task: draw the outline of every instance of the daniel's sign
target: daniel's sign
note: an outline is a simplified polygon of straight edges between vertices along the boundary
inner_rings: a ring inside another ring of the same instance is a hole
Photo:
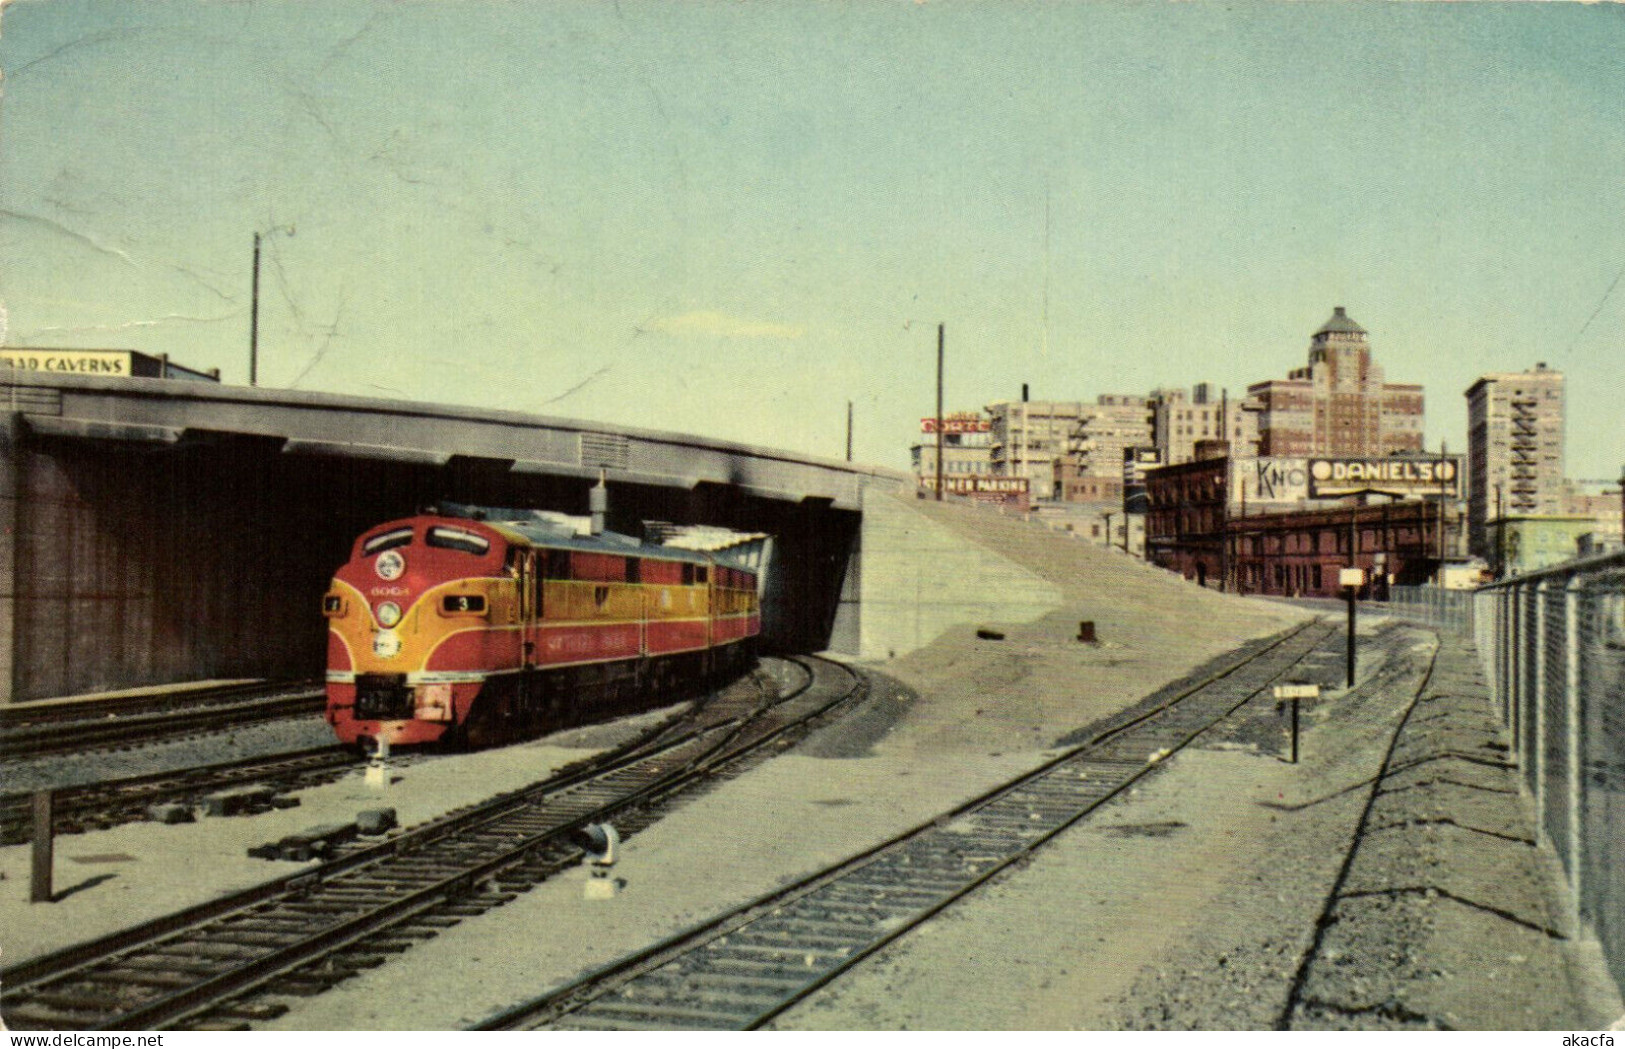
[[[1453,496],[1457,493],[1458,462],[1452,457],[1430,459],[1396,458],[1348,459],[1312,458],[1308,460],[1309,493],[1312,499],[1364,491],[1378,491],[1409,495],[1438,494]]]

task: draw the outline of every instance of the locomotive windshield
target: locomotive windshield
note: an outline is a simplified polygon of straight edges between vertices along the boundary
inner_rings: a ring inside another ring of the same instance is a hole
[[[476,555],[483,555],[489,550],[490,544],[486,538],[463,529],[440,526],[435,526],[428,529],[426,541],[429,546],[457,550]]]
[[[362,553],[369,556],[393,548],[410,544],[412,537],[412,530],[409,526],[391,530],[372,537],[364,541],[362,545]]]

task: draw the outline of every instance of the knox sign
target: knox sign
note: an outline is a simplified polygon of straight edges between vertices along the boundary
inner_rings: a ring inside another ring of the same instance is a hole
[[[1258,506],[1261,511],[1271,504],[1293,505],[1316,499],[1332,499],[1364,491],[1377,491],[1410,498],[1444,495],[1450,499],[1459,496],[1460,457],[1395,457],[1368,458],[1292,457],[1237,458],[1231,461],[1229,481],[1232,505],[1244,501],[1248,507]]]

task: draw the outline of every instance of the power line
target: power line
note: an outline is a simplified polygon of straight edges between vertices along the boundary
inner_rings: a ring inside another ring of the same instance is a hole
[[[1613,292],[1625,276],[1625,264],[1620,269],[1592,313],[1573,340],[1570,345],[1567,352],[1572,353],[1580,340],[1607,303]]]

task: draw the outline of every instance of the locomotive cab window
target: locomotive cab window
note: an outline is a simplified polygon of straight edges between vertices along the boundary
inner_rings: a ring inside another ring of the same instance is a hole
[[[545,578],[562,580],[571,578],[570,555],[569,550],[557,549],[547,549],[545,553],[545,560],[543,566],[543,574]]]
[[[464,529],[441,526],[434,526],[427,531],[426,541],[429,546],[455,550],[475,555],[483,555],[489,550],[490,544],[486,538]]]
[[[412,530],[409,526],[392,530],[370,537],[362,543],[362,555],[373,555],[392,548],[408,545],[412,542]]]

